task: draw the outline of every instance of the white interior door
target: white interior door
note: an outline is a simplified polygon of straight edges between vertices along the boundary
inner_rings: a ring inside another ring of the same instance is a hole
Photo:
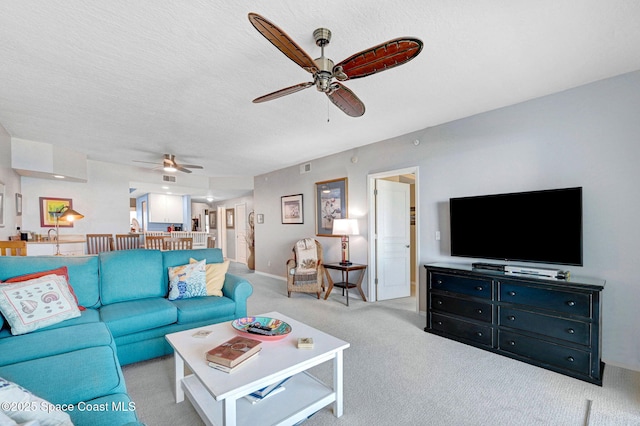
[[[377,241],[377,300],[383,300],[410,296],[411,292],[410,259],[410,184],[376,179],[376,219]]]
[[[235,258],[237,262],[243,263],[247,264],[247,246],[246,235],[247,223],[246,204],[235,204],[235,217],[236,225],[235,223],[236,235],[236,253]]]

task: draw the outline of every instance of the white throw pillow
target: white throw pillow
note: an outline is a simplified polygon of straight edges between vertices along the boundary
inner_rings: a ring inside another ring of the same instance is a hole
[[[47,401],[34,395],[30,392],[18,385],[0,377],[0,401],[2,401],[0,413],[9,418],[16,423],[10,423],[2,421],[3,417],[0,417],[0,424],[6,425],[18,424],[48,426],[73,426],[70,417],[66,412],[55,409],[56,407]]]
[[[68,288],[67,280],[63,276],[51,274],[36,279],[10,284],[0,284],[0,310],[11,327],[11,333],[15,335],[24,334],[72,318],[80,316],[80,312],[74,298]]]

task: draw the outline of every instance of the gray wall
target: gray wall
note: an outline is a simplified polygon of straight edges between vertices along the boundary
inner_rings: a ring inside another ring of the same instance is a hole
[[[311,173],[300,174],[297,166],[258,176],[254,180],[254,209],[265,216],[265,223],[256,225],[256,271],[284,277],[285,263],[295,239],[314,235],[314,182],[343,177],[349,178],[349,216],[360,218],[361,236],[352,239],[351,259],[358,262],[367,262],[367,223],[368,219],[367,174],[413,166],[419,167],[418,194],[419,262],[445,261],[470,262],[474,260],[449,257],[448,243],[448,198],[457,196],[582,186],[584,202],[584,267],[569,267],[573,275],[591,276],[607,280],[604,297],[603,359],[608,362],[640,371],[640,331],[635,317],[640,301],[640,293],[635,265],[640,258],[639,193],[637,186],[640,181],[640,72],[635,72],[567,91],[405,135],[313,161]],[[300,193],[304,194],[304,225],[281,225],[280,220],[280,196]],[[325,247],[325,258],[332,262],[339,259],[338,241],[332,238],[319,238]],[[424,295],[424,275],[421,267],[420,294]],[[433,234],[441,230],[442,240],[436,241]],[[417,147],[412,143],[416,139],[421,142]]]

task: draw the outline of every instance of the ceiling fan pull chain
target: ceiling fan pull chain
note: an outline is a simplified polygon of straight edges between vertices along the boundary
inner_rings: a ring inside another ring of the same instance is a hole
[[[327,98],[327,123],[331,122],[330,121],[330,112],[331,110],[330,105],[329,98]]]

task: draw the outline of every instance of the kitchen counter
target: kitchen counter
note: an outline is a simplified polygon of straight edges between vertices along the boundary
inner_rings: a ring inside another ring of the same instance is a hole
[[[61,238],[59,244],[60,254],[65,255],[82,255],[86,254],[86,240],[81,237],[73,238]],[[50,255],[56,255],[56,240],[47,240],[45,241],[27,241],[27,256]]]

